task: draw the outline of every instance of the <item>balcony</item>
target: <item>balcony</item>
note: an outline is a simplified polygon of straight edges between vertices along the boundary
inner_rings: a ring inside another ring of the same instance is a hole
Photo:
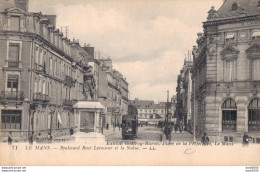
[[[74,101],[70,100],[63,99],[63,105],[68,106],[73,106],[73,102]]]
[[[24,92],[22,91],[18,92],[17,90],[17,92],[13,91],[2,91],[0,96],[0,100],[18,100],[23,101],[25,97],[24,96]]]
[[[67,75],[66,75],[64,80],[64,84],[65,86],[74,87],[75,85],[75,80],[71,77]]]
[[[50,98],[49,95],[43,95],[43,101],[46,102],[50,102]]]
[[[8,67],[11,68],[18,68],[19,66],[19,62],[17,61],[8,61]]]
[[[128,101],[128,97],[124,96],[122,96],[122,100],[123,99],[126,101]]]
[[[44,101],[44,95],[40,93],[34,93],[34,97],[33,100],[36,101]]]

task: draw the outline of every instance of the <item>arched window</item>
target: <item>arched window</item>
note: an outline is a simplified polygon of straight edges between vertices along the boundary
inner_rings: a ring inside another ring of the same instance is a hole
[[[222,130],[225,131],[236,131],[236,126],[237,114],[237,110],[236,103],[231,99],[227,99],[222,105]]]
[[[237,3],[233,3],[232,7],[232,11],[237,10],[238,6]]]
[[[260,99],[258,98],[254,98],[256,99],[253,99],[250,103],[248,107],[248,131],[260,131]]]

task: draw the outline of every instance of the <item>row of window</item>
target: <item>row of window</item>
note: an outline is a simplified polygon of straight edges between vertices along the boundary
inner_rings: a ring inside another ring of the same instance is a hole
[[[153,112],[160,113],[158,112],[164,113],[164,110],[155,110],[157,109],[149,110],[145,110],[139,109],[140,114],[141,113],[144,112],[145,113],[149,112],[149,113]]]
[[[58,83],[60,82],[50,80],[44,77],[37,76],[35,79],[34,84],[34,93],[40,93],[44,95],[48,95],[54,99],[55,101],[56,102],[62,99],[70,100],[70,88],[66,86],[63,86],[63,83]],[[59,103],[61,103],[60,101]]]
[[[49,53],[45,50],[37,46],[35,52],[35,63],[37,66],[36,65],[37,70],[39,68],[42,70],[44,67],[44,70],[52,75],[56,76],[60,78],[64,77],[66,75],[70,76],[71,74],[71,68],[69,63],[62,61],[64,60],[59,60],[59,58],[54,55],[51,55],[55,57],[48,57]],[[20,57],[20,44],[18,43],[9,43],[8,65],[8,67],[15,68],[19,67]]]
[[[64,77],[66,75],[70,76],[71,74],[71,69],[70,64],[64,61],[65,60],[60,60],[57,56],[50,53],[44,49],[37,46],[36,45],[35,54],[35,64],[43,67],[48,70],[46,72],[51,74],[60,78]]]
[[[145,119],[155,119],[157,117],[154,115],[144,115],[138,114],[138,118]]]
[[[30,26],[31,25],[35,25],[35,32],[42,36],[43,37],[57,47],[63,51],[67,54],[70,54],[70,46],[68,42],[68,41],[62,39],[61,33],[60,35],[58,31],[59,30],[53,30],[53,28],[47,28],[49,27],[44,24],[42,24],[39,22],[41,21],[36,19],[32,21],[35,23],[30,23],[29,16],[27,16],[27,25],[24,27],[28,27],[27,29],[27,31]],[[20,32],[21,30],[21,16],[19,15],[12,15],[9,17],[10,21],[10,26],[9,30],[13,31],[17,31]],[[30,17],[32,17],[31,15]]]
[[[237,107],[235,101],[232,99],[227,99],[222,105],[222,130],[225,131],[236,131],[237,119]],[[248,131],[260,131],[260,99],[258,98],[254,98],[250,103],[248,107]]]
[[[40,93],[44,95],[48,95],[51,97],[53,97],[54,102],[58,101],[59,97],[62,97],[62,99],[66,99],[69,100],[70,98],[70,88],[65,86],[64,87],[62,83],[59,83],[55,81],[51,81],[44,77],[40,77],[38,75],[35,79],[34,86],[34,93]],[[19,89],[19,75],[8,75],[7,82],[7,87],[6,91],[11,92],[16,94],[20,94],[18,93]]]
[[[22,111],[20,110],[2,110],[1,121],[1,129],[12,129],[21,130],[22,124]],[[69,125],[70,120],[69,113],[64,113],[58,113],[53,116],[52,123],[52,127],[58,128],[64,127],[68,127]],[[48,114],[46,119],[46,116],[43,114],[39,114],[35,116],[36,118],[36,129],[50,129],[51,125],[51,116],[52,115]],[[70,119],[73,120],[73,119],[74,118]]]
[[[227,33],[225,36],[225,42],[227,43],[235,41],[236,35],[235,33]],[[253,30],[251,35],[251,39],[254,40],[260,40],[260,30]],[[241,33],[238,35],[240,38],[246,38],[246,36],[247,36],[245,32]]]
[[[237,69],[237,65],[236,61],[238,60],[234,59],[230,59],[228,60],[224,60],[224,74],[223,74],[225,82],[226,81],[235,81],[233,80],[237,79],[236,73]],[[260,80],[260,58],[256,58],[252,59],[252,62],[249,69],[251,70],[249,71],[251,74],[250,79],[255,80]]]

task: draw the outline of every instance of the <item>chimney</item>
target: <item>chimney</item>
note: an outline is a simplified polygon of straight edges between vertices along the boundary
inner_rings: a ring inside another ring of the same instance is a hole
[[[204,34],[200,32],[198,33],[197,34],[198,38],[199,38]]]
[[[27,12],[28,12],[28,1],[30,0],[14,0],[15,4],[15,5],[24,10]]]

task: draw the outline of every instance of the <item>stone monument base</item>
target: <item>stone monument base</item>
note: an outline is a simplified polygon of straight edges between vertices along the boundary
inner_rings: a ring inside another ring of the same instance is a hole
[[[104,110],[105,108],[100,102],[96,101],[80,101],[73,105],[73,107],[75,116],[76,132],[82,132],[89,133],[93,132],[96,133],[100,133],[101,131],[102,123],[102,119],[101,114]]]

